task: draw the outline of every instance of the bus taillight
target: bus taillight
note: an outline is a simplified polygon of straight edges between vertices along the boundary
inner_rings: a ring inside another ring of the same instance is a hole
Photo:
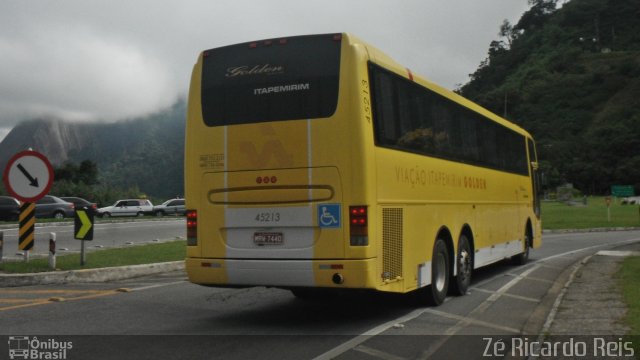
[[[368,217],[367,206],[350,206],[349,209],[350,235],[350,246],[368,246]]]
[[[187,246],[196,246],[198,242],[197,241],[197,233],[198,221],[197,210],[187,210],[186,212],[187,236]]]

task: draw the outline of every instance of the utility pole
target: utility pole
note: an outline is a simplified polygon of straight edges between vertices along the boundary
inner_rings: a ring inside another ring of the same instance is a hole
[[[508,93],[506,92],[505,91],[504,100],[504,111],[503,118],[507,118],[508,97]]]

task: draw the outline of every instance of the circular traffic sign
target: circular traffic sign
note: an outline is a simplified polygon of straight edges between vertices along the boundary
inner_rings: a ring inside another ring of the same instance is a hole
[[[35,202],[48,193],[51,187],[53,180],[53,169],[48,159],[39,152],[28,150],[19,153],[13,156],[6,165],[3,175],[3,181],[6,188],[9,193],[16,198],[24,202]]]

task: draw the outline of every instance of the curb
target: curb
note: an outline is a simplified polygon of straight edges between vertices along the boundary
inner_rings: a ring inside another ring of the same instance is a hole
[[[635,231],[640,230],[640,227],[604,227],[602,228],[596,228],[574,229],[543,229],[542,234],[558,234],[579,233],[590,233],[603,232],[626,231]]]
[[[615,246],[606,250],[600,250],[583,258],[578,260],[567,268],[559,277],[539,306],[540,309],[550,309],[544,319],[544,323],[541,327],[539,321],[532,321],[532,316],[527,322],[525,328],[534,333],[537,327],[539,329],[538,334],[538,341],[543,341],[545,337],[550,335],[551,328],[556,319],[559,309],[562,305],[566,294],[573,285],[578,272],[580,271],[592,261],[593,257],[598,255],[621,256],[639,256],[640,252],[636,251],[622,250],[614,250],[617,249],[622,249],[640,244],[640,241],[635,241],[627,244]]]
[[[577,270],[575,269],[583,266],[579,263],[585,259],[581,259],[570,265],[558,275],[552,286],[548,289],[547,293],[540,301],[538,305],[529,316],[522,329],[522,334],[529,335],[544,335],[543,329],[549,321],[550,314],[549,310],[556,306],[559,297],[563,296],[574,275]]]
[[[12,287],[38,285],[77,283],[102,282],[126,279],[149,275],[175,271],[180,271],[185,269],[185,265],[184,261],[171,262],[137,265],[105,268],[88,269],[50,272],[22,274],[0,274],[0,287]]]
[[[567,281],[565,283],[559,294],[557,296],[551,309],[541,330],[541,336],[548,334],[552,324],[554,321],[559,308],[560,307],[569,288],[572,285],[576,275],[589,261],[595,254],[587,256],[580,260],[575,263]]]
[[[129,223],[142,222],[168,221],[173,220],[178,221],[184,218],[177,216],[170,216],[168,215],[160,218],[156,217],[150,217],[145,219],[133,218],[128,218],[124,217],[120,218],[102,219],[100,221],[96,221],[95,224]],[[36,222],[35,225],[36,228],[40,228],[58,226],[69,226],[74,225],[73,218],[70,220],[66,220],[58,222]],[[0,230],[17,230],[19,225],[17,222],[12,223],[0,224]]]
[[[529,335],[538,334],[538,341],[542,341],[548,334],[550,328],[555,318],[557,312],[567,291],[572,284],[578,271],[584,267],[589,262],[592,257],[600,251],[608,251],[606,250],[600,250],[592,254],[577,260],[573,263],[569,265],[559,274],[547,293],[541,300],[539,304],[530,315],[528,320],[524,323],[522,334]],[[640,241],[634,241],[629,243],[615,246],[608,250],[623,248],[640,244]]]

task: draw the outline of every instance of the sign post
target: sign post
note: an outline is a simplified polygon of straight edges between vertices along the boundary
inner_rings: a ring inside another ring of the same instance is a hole
[[[29,253],[34,245],[35,207],[34,203],[46,195],[50,190],[53,180],[53,169],[48,159],[40,153],[32,150],[27,150],[16,154],[10,159],[5,168],[3,175],[3,181],[8,193],[22,202],[19,217],[19,250],[24,250],[25,261],[29,261]]]
[[[56,233],[51,232],[53,233],[50,233],[49,244],[49,269],[51,270],[55,270],[56,268]]]
[[[94,213],[87,208],[86,206],[81,209],[76,208],[75,212],[74,221],[74,238],[81,241],[81,266],[84,266],[86,262],[85,245],[85,240],[93,240]]]
[[[606,198],[605,196],[605,200],[607,207],[607,216],[608,222],[611,222],[610,205],[611,207],[611,196],[607,196]]]
[[[24,260],[28,263],[30,252],[34,245],[35,235],[35,203],[31,202],[23,202],[20,207],[19,222],[19,238],[18,249],[24,251]]]

